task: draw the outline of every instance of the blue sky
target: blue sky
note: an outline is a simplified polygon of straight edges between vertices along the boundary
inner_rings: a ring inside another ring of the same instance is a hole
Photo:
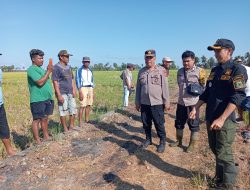
[[[207,51],[207,46],[213,44],[219,38],[226,38],[230,39],[235,43],[236,49],[234,55],[243,55],[250,50],[250,27],[249,23],[250,19],[249,9],[250,5],[250,0],[235,1],[231,0],[211,0],[207,1],[203,0],[128,0],[70,0],[0,0],[0,51],[3,55],[0,58],[0,65],[10,65],[23,66],[27,67],[31,64],[29,56],[29,51],[33,48],[42,49],[45,53],[45,65],[47,65],[49,57],[53,57],[54,63],[58,61],[57,55],[60,49],[66,49],[74,55],[70,60],[70,64],[73,66],[81,65],[81,60],[83,56],[90,56],[92,64],[97,63],[127,63],[144,64],[144,50],[154,48],[157,53],[157,62],[161,62],[162,56],[169,56],[175,61],[177,65],[181,66],[181,54],[186,50],[193,50],[198,57],[204,55],[208,57],[213,56],[213,52]]]

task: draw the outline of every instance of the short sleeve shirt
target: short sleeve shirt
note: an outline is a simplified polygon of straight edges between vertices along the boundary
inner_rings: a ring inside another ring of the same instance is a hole
[[[131,85],[132,81],[132,72],[129,70],[127,69],[123,71],[123,86],[127,86],[126,81],[127,78],[129,85]]]
[[[34,65],[33,65],[29,67],[27,71],[27,76],[28,84],[30,95],[30,103],[44,101],[49,100],[53,100],[53,95],[52,91],[51,80],[49,79],[45,82],[43,86],[41,86],[37,85],[36,81],[40,80],[45,74],[46,72],[44,69],[38,66]]]
[[[73,76],[72,71],[69,65],[64,66],[59,63],[57,63],[54,67],[52,74],[52,79],[53,81],[57,81],[59,85],[59,89],[61,94],[71,94],[73,93],[73,89],[72,82]]]

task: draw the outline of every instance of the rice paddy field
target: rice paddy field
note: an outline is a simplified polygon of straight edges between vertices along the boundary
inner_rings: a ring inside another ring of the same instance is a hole
[[[7,72],[3,74],[3,82],[2,87],[4,99],[4,103],[6,111],[8,121],[11,131],[12,141],[17,149],[24,149],[32,143],[33,139],[31,131],[32,116],[30,110],[29,95],[26,72]],[[94,93],[95,95],[94,104],[91,115],[91,120],[98,120],[99,116],[109,111],[117,109],[122,107],[122,100],[123,92],[122,81],[120,78],[121,71],[94,71],[94,78],[95,84]],[[63,131],[61,125],[60,127],[57,102],[55,98],[55,107],[53,115],[50,118],[49,129],[51,134],[53,135]],[[176,71],[172,71],[169,80],[170,88],[175,88],[176,84]],[[0,153],[4,158],[5,152],[3,145],[0,141]],[[137,70],[133,74],[134,83],[136,83],[137,75]],[[134,102],[134,93],[130,98],[130,102]],[[78,125],[78,122],[76,118],[75,125]],[[77,96],[77,103],[79,106],[78,98]]]

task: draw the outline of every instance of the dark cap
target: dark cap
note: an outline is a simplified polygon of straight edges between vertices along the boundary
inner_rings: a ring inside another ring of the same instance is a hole
[[[231,40],[225,39],[218,39],[215,43],[214,45],[210,46],[207,47],[207,49],[211,51],[214,50],[219,50],[225,48],[232,48],[234,52],[235,48],[234,44]]]
[[[44,52],[42,50],[36,49],[32,49],[30,52],[30,56],[32,60],[33,56],[37,55],[42,56],[44,56]]]
[[[60,56],[73,56],[73,55],[68,53],[67,50],[60,50],[58,54],[58,58]]]
[[[146,50],[145,53],[145,57],[155,57],[156,55],[156,51],[152,49],[148,49],[150,50]]]
[[[135,69],[135,66],[133,64],[129,63],[127,64],[127,68],[131,68]]]
[[[0,53],[1,56],[3,54],[1,53]]]
[[[82,61],[85,62],[90,62],[90,57],[84,56],[86,57],[83,57]]]

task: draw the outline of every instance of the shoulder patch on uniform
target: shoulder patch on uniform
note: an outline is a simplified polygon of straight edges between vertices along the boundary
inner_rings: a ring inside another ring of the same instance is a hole
[[[235,90],[241,89],[246,87],[245,80],[244,81],[244,77],[241,73],[241,75],[238,75],[233,78],[233,85]]]

